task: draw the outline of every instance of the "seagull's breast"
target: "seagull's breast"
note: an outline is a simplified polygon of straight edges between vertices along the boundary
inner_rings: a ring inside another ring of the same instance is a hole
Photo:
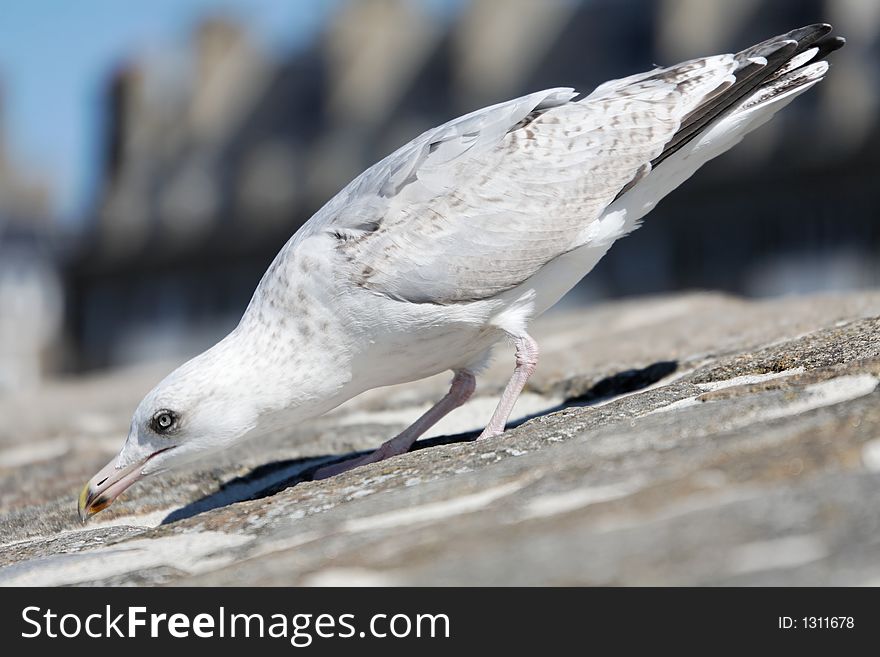
[[[351,334],[351,343],[355,345],[352,362],[352,383],[358,387],[368,388],[412,381],[445,371],[474,366],[505,333],[491,321],[505,303],[501,298],[455,304],[414,303],[409,301],[392,299],[362,288],[350,288],[342,304],[346,309],[346,315],[354,320],[344,329]]]

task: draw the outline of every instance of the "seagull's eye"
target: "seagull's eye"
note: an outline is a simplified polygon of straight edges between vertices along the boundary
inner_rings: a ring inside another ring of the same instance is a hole
[[[151,429],[157,433],[168,433],[177,424],[177,416],[173,411],[167,410],[159,410],[153,417],[151,421]]]

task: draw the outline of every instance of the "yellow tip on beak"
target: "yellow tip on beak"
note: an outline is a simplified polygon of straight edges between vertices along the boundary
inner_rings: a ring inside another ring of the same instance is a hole
[[[88,501],[90,490],[89,483],[86,483],[83,488],[79,496],[78,503],[78,512],[81,523],[85,524],[90,515],[88,505]]]
[[[145,458],[123,468],[117,468],[115,458],[97,473],[83,488],[78,499],[78,511],[81,522],[85,523],[91,516],[108,507],[120,494],[143,476],[142,469],[147,462],[155,456],[172,448],[168,447],[157,451]]]

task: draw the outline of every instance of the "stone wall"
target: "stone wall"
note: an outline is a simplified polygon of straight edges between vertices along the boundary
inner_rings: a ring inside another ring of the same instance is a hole
[[[203,465],[139,483],[83,528],[76,518],[75,497],[82,484],[121,444],[134,404],[171,364],[58,383],[0,402],[0,584],[447,584],[451,585],[570,584],[880,584],[880,413],[876,388],[880,371],[880,292],[865,293],[752,302],[714,294],[690,294],[613,303],[549,316],[535,326],[543,359],[515,414],[532,416],[498,438],[473,443],[474,432],[488,417],[513,363],[509,349],[501,345],[473,400],[450,417],[414,452],[324,481],[309,481],[314,465],[375,446],[402,428],[445,390],[448,376],[370,392],[318,420],[237,448]]]

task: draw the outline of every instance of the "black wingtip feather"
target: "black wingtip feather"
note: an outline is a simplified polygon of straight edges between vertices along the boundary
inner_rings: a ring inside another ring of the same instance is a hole
[[[846,39],[838,36],[827,37],[815,43],[814,46],[818,48],[817,54],[813,57],[812,61],[818,61],[827,57],[831,53],[840,49],[846,44]]]
[[[818,52],[808,63],[816,62],[846,44],[842,37],[827,37],[833,27],[827,23],[817,23],[793,30],[750,47],[734,55],[739,65],[733,73],[737,81],[722,93],[688,115],[679,130],[663,151],[651,164],[655,167],[715,122],[737,106],[740,102],[758,89],[795,56],[812,47],[818,47]],[[763,57],[767,64],[756,64],[752,58]]]
[[[833,30],[832,26],[827,23],[816,23],[793,30],[775,39],[771,39],[771,41],[779,39],[791,39],[798,42],[797,53],[802,52],[813,45]]]

